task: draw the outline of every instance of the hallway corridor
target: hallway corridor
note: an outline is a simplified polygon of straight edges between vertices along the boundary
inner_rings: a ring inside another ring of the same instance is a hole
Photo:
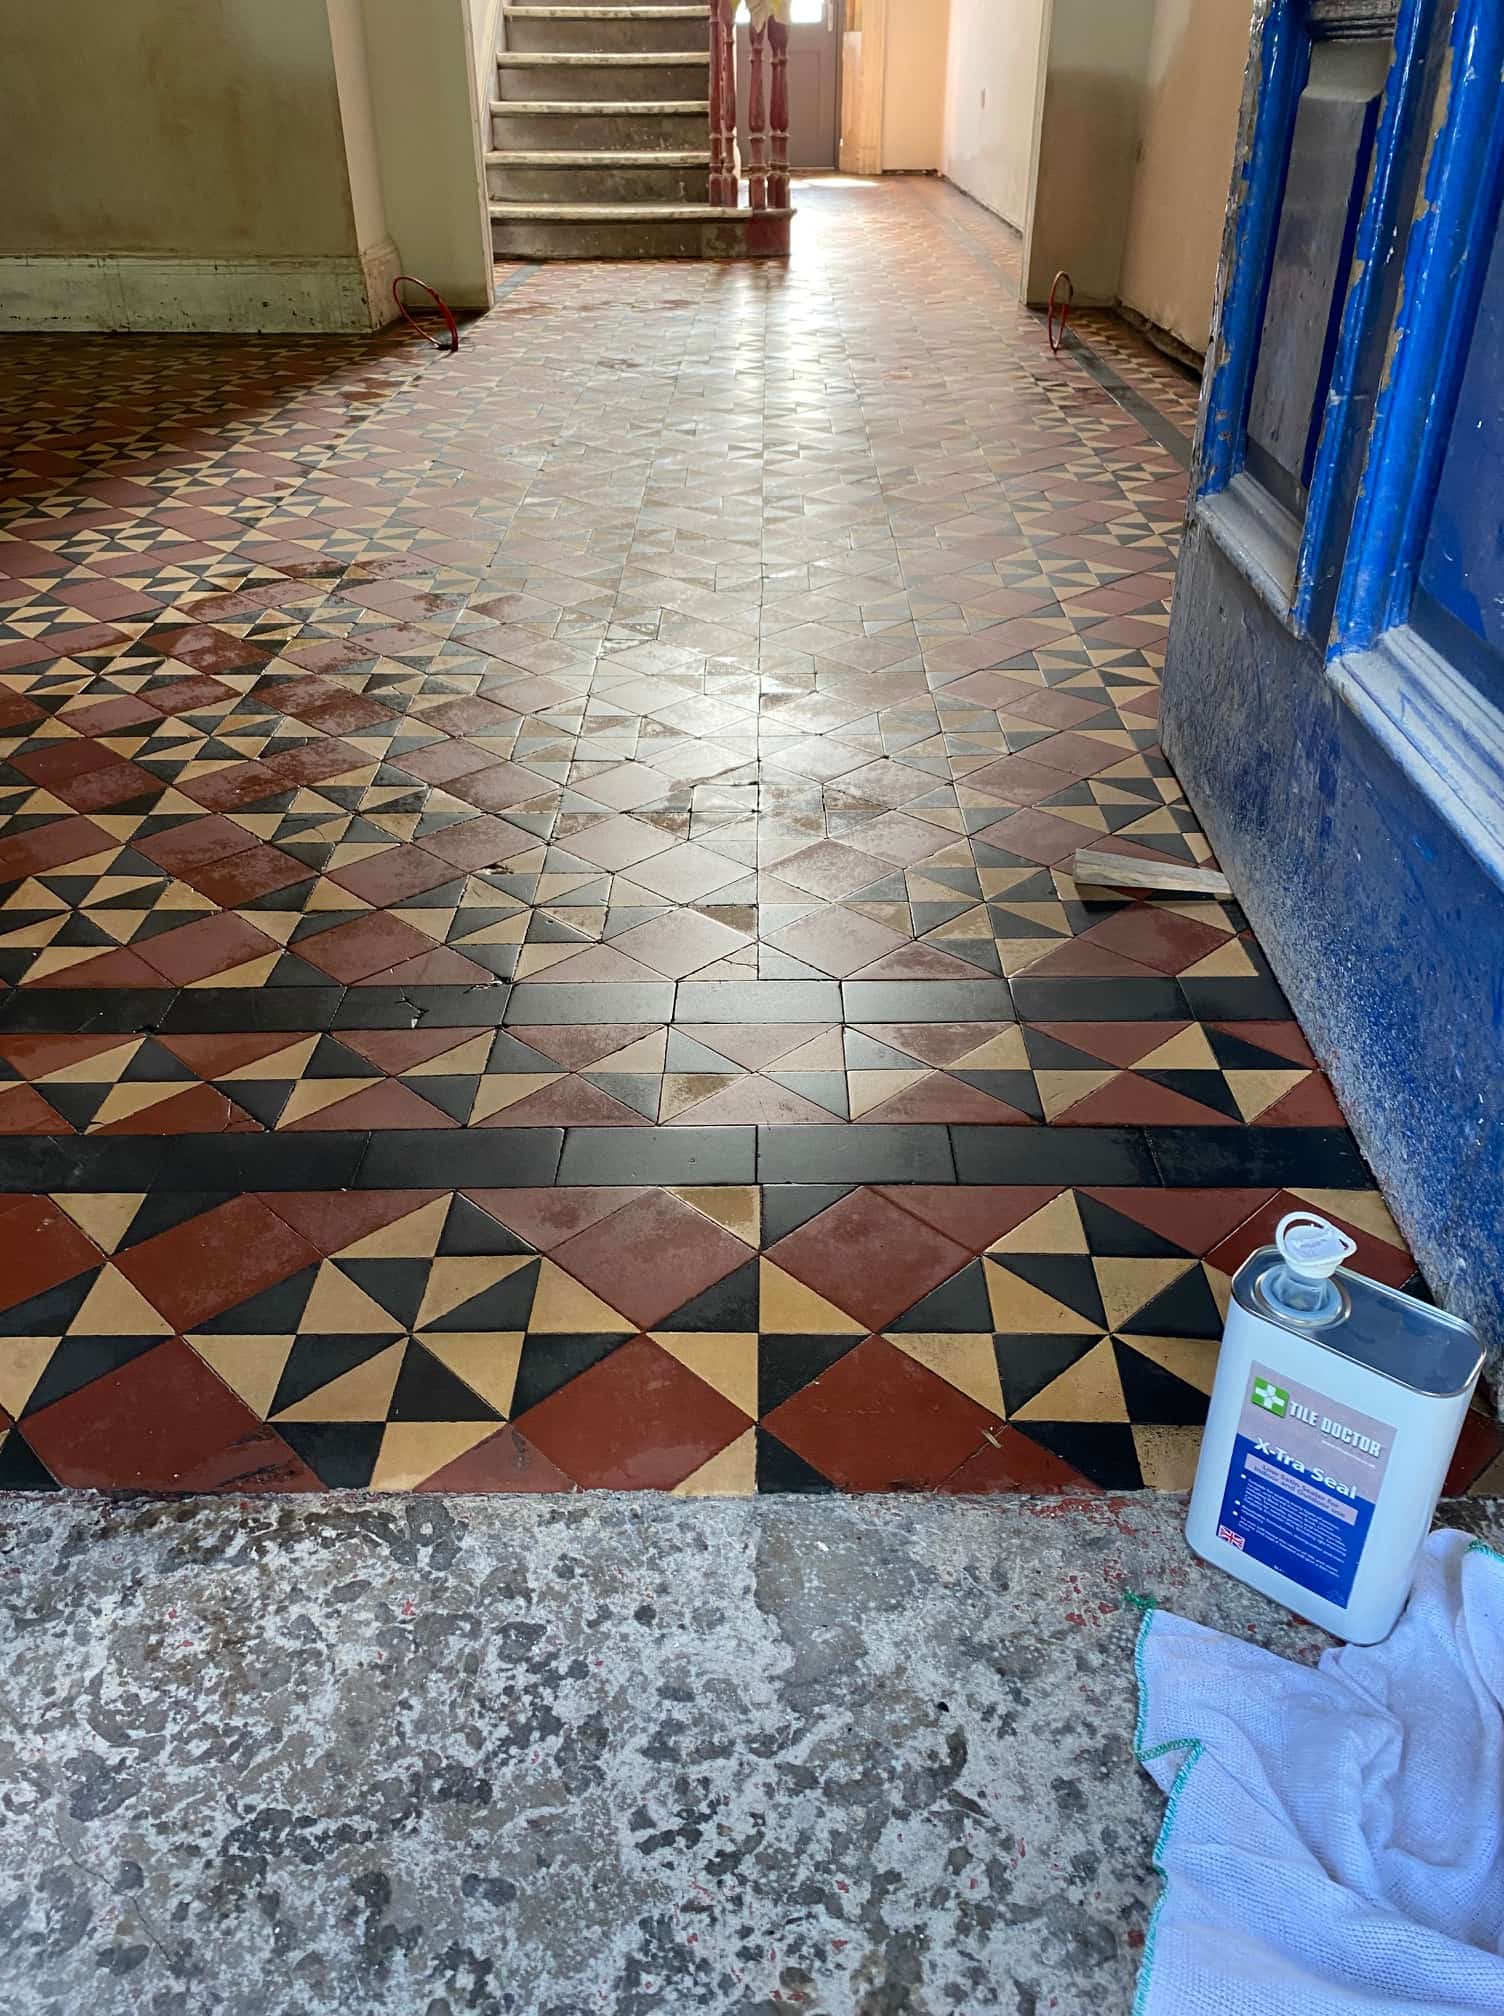
[[[1118,322],[1083,318],[1084,348],[1052,358],[1039,320],[1018,308],[1013,235],[940,183],[804,185],[790,265],[516,266],[499,307],[443,359],[412,339],[9,337],[0,342],[8,486],[0,502],[0,1485],[202,1490],[1063,1491],[1188,1485],[1231,1272],[1298,1200],[1348,1227],[1363,1271],[1402,1286],[1414,1267],[1237,904],[1078,888],[1068,870],[1080,844],[1199,864],[1211,853],[1157,743],[1157,686],[1194,420],[1195,386]],[[1504,1489],[1504,1430],[1473,1414],[1450,1488]]]

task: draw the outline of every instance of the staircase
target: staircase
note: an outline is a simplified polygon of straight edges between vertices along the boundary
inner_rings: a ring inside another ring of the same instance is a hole
[[[598,0],[588,5],[513,2],[501,7],[502,47],[497,53],[487,177],[494,251],[499,258],[650,258],[735,256],[764,249],[748,231],[749,213],[710,202],[711,4],[638,4],[638,0]]]

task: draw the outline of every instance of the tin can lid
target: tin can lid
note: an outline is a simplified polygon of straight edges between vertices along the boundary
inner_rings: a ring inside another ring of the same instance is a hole
[[[1340,1292],[1340,1307],[1335,1315],[1299,1319],[1265,1291],[1264,1280],[1285,1264],[1278,1246],[1267,1246],[1250,1255],[1233,1279],[1233,1294],[1238,1303],[1251,1313],[1426,1397],[1454,1397],[1470,1389],[1482,1368],[1483,1352],[1476,1332],[1467,1322],[1408,1294],[1339,1267],[1330,1278]]]

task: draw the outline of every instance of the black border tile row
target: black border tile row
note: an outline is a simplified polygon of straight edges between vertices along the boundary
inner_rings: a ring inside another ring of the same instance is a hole
[[[1367,1187],[1372,1181],[1350,1134],[1341,1128],[1059,1128],[873,1124],[794,1127],[537,1128],[244,1135],[120,1136],[16,1136],[0,1144],[0,1192],[203,1191],[404,1188],[493,1188],[631,1184],[908,1183],[1167,1187]]]
[[[192,1034],[271,1031],[316,1032],[336,1029],[615,1023],[802,1023],[1289,1020],[1292,1012],[1273,979],[1043,978],[1011,981],[801,981],[585,983],[530,981],[479,986],[362,986],[89,990],[22,987],[0,995],[0,1034]]]

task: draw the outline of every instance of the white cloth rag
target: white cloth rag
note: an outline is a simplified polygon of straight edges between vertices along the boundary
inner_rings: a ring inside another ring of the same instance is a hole
[[[1153,1860],[1164,1885],[1147,1939],[1134,2016],[1504,2016],[1504,1557],[1456,1532],[1436,1532],[1425,1544],[1409,1605],[1385,1643],[1327,1650],[1314,1671],[1158,1610],[1148,1612],[1138,1639],[1138,1758],[1170,1798]]]

